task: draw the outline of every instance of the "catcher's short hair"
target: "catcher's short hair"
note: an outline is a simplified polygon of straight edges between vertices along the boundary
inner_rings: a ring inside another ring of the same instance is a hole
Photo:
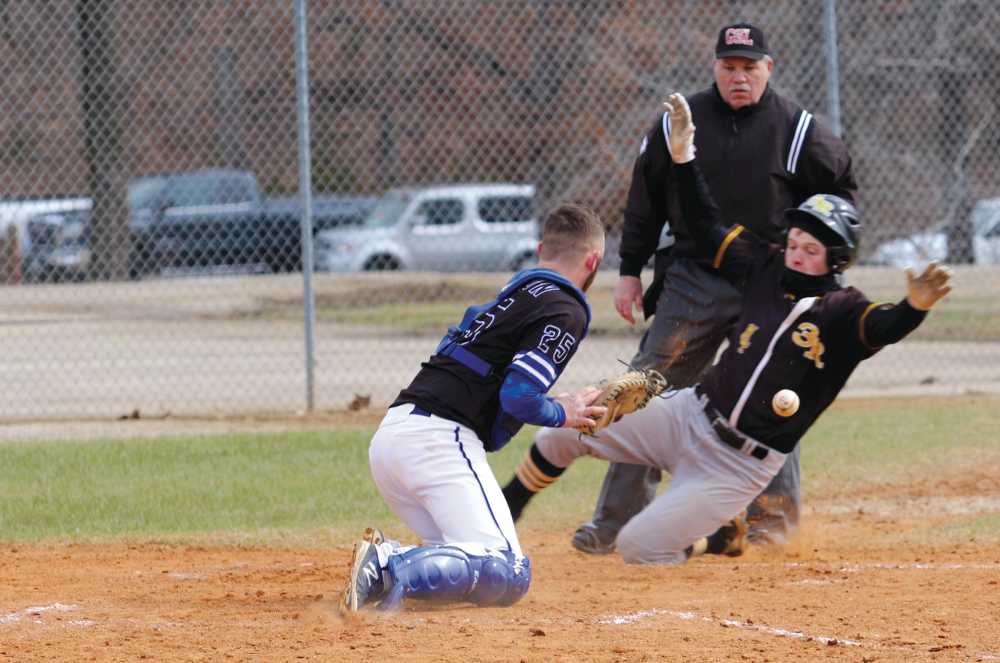
[[[574,253],[583,253],[602,246],[605,234],[604,225],[598,214],[590,208],[578,204],[566,203],[554,208],[545,218],[542,229],[542,259],[551,259]]]

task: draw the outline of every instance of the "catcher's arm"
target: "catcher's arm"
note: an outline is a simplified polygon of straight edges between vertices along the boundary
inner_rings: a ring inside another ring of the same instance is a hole
[[[552,399],[562,407],[565,413],[565,420],[561,427],[570,427],[580,429],[587,427],[596,426],[598,421],[606,415],[607,407],[600,404],[595,404],[595,400],[602,394],[602,390],[593,386],[587,386],[575,392],[561,394]]]
[[[528,378],[518,371],[510,371],[502,384],[499,395],[502,410],[524,423],[550,427],[576,427],[592,424],[605,414],[605,408],[601,406],[594,406],[593,401],[602,391],[592,385],[573,393],[566,393],[555,397],[547,396],[537,382]]]

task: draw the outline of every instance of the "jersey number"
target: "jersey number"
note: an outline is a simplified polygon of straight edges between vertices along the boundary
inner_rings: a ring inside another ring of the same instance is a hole
[[[470,326],[470,328],[464,332],[462,345],[466,345],[474,341],[482,331],[491,327],[497,317],[494,313],[487,311],[475,319]],[[513,297],[509,297],[501,302],[497,303],[496,308],[499,311],[507,311],[515,301]]]
[[[550,355],[557,364],[563,363],[567,358],[575,345],[576,341],[575,337],[571,334],[554,325],[547,325],[538,344],[538,348],[547,355]],[[549,352],[553,342],[555,342],[555,346],[554,350]]]

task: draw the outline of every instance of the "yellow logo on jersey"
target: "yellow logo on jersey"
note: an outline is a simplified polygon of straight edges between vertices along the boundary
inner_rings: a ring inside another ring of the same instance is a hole
[[[834,207],[833,203],[832,203],[821,195],[814,195],[805,201],[803,205],[823,214],[828,214],[833,211]]]
[[[739,338],[739,346],[736,352],[742,354],[750,345],[752,335],[760,328],[755,324],[749,323],[745,329],[741,334]]]
[[[818,328],[815,324],[807,322],[802,322],[791,336],[793,342],[798,346],[807,349],[803,356],[815,362],[816,367],[820,369],[824,368],[824,364],[822,360],[822,356],[825,351],[825,347],[820,339],[820,333]]]

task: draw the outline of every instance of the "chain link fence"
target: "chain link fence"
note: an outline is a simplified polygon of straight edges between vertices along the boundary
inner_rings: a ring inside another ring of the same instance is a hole
[[[765,28],[776,62],[772,85],[829,124],[839,124],[854,159],[865,226],[863,263],[849,278],[878,296],[897,299],[904,281],[894,264],[936,257],[962,264],[956,294],[913,339],[862,367],[850,389],[913,388],[927,382],[959,389],[1000,382],[1000,230],[1000,5],[959,0],[870,3],[854,0],[835,3],[839,105],[831,105],[830,2],[790,0],[753,2],[513,0],[506,2],[455,0],[311,0],[305,4],[307,44],[297,44],[295,2],[54,0],[0,1],[0,82],[0,278],[3,399],[0,420],[303,410],[315,367],[315,406],[389,402],[465,306],[492,295],[511,271],[530,263],[540,215],[557,202],[575,200],[599,209],[611,232],[607,270],[594,292],[596,330],[563,380],[577,384],[615,371],[635,351],[639,336],[611,310],[615,244],[634,156],[667,91],[694,92],[711,84],[712,48],[721,25],[747,19]],[[307,46],[314,277],[303,279],[300,129],[297,123],[296,46]],[[315,298],[315,355],[306,357],[311,317],[302,307]]]

